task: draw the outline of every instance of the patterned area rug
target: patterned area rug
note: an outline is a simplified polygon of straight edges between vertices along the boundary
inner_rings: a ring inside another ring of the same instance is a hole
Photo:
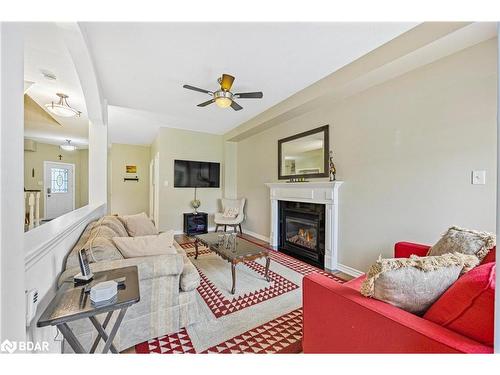
[[[270,250],[271,263],[269,276],[271,281],[267,282],[264,277],[265,264],[263,259],[243,263],[237,265],[236,292],[233,296],[230,292],[231,284],[230,264],[206,248],[200,248],[198,259],[194,260],[194,244],[187,243],[182,246],[199,271],[201,278],[201,282],[198,288],[199,306],[201,316],[199,322],[176,333],[164,336],[136,345],[136,353],[176,354],[185,353],[295,353],[301,352],[302,326],[302,277],[313,272],[318,272],[340,283],[346,282],[333,275],[277,251]]]

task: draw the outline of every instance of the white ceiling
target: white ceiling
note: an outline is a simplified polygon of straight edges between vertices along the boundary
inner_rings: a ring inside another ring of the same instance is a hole
[[[143,144],[151,144],[160,126],[165,126],[218,134],[223,134],[304,88],[415,26],[415,23],[109,23],[83,23],[105,99],[109,102],[109,138],[111,142]],[[207,94],[182,89],[184,83],[214,91],[218,85],[216,80],[223,72],[236,76],[232,92],[264,91],[264,99],[239,99],[238,103],[245,108],[237,113],[230,108],[222,109],[213,104],[202,109],[195,105],[209,99]]]
[[[59,127],[51,126],[50,124],[30,123],[25,123],[25,137],[42,142],[54,144],[61,144],[66,139],[70,139],[76,146],[85,147],[88,143],[88,122],[84,97],[72,60],[55,23],[25,23],[24,66],[24,80],[33,82],[26,92],[35,102],[43,108],[45,104],[58,101],[57,92],[61,92],[69,95],[68,101],[71,106],[78,110],[82,111],[81,117],[65,118],[49,114],[63,126]],[[57,80],[48,80],[43,76],[42,71],[48,71],[56,75]]]

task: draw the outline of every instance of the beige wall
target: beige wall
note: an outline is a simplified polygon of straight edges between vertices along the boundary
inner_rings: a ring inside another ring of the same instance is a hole
[[[151,148],[149,146],[118,144],[112,144],[109,151],[110,169],[110,213],[123,215],[144,212],[149,214],[149,167]],[[137,170],[138,182],[132,181],[123,181],[126,174],[126,165],[137,165]]]
[[[263,183],[277,181],[277,139],[330,123],[330,144],[335,153],[338,180],[346,181],[340,189],[340,210],[339,263],[364,271],[381,254],[391,257],[394,242],[405,240],[432,244],[449,225],[456,225],[493,232],[495,228],[496,154],[496,40],[490,40],[423,67],[337,103],[317,109],[239,142],[237,149],[237,195],[247,197],[247,218],[243,228],[269,237],[269,191]],[[475,169],[487,171],[487,185],[471,185],[471,172]]]
[[[159,226],[160,230],[174,229],[179,231],[183,229],[183,212],[193,212],[190,203],[194,198],[194,188],[174,188],[174,159],[217,162],[221,163],[221,188],[197,188],[197,198],[201,200],[199,211],[209,213],[209,225],[213,225],[213,214],[218,210],[219,200],[222,196],[222,186],[224,186],[224,147],[223,136],[204,133],[167,128],[161,128],[157,137],[151,147],[151,159],[158,151],[160,155],[160,175],[159,186],[160,190],[159,209]]]
[[[36,142],[36,151],[24,151],[24,173],[25,189],[30,190],[43,190],[43,184],[44,172],[43,167],[44,161],[50,161],[68,163],[75,165],[74,175],[75,187],[75,208],[83,207],[88,204],[88,150],[82,149],[70,152],[62,150],[56,145],[47,144]],[[42,217],[44,210],[44,195],[42,191],[40,202],[40,212]],[[60,161],[58,155],[63,155]],[[32,171],[34,168],[34,177],[32,177]]]

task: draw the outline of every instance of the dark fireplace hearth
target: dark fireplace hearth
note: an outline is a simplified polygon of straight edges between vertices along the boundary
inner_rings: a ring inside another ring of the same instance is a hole
[[[296,258],[318,267],[324,268],[325,244],[325,206],[321,204],[297,202],[285,201],[279,201],[279,249],[284,252]]]

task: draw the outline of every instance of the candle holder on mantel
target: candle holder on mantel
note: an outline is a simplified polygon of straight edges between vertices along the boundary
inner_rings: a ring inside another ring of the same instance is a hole
[[[291,183],[300,183],[309,182],[309,180],[308,180],[304,177],[297,177],[295,178],[291,178],[286,182]]]

